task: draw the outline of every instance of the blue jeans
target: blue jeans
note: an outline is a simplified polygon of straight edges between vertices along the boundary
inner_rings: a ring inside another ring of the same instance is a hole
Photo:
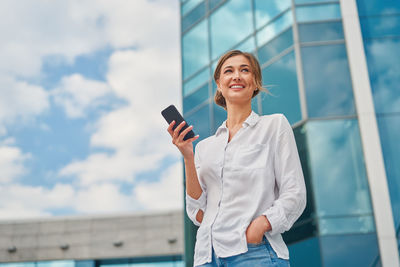
[[[289,261],[284,259],[278,258],[275,252],[270,245],[265,236],[260,244],[248,244],[248,251],[245,253],[229,257],[224,258],[220,258],[216,256],[213,249],[212,256],[212,262],[201,265],[198,267],[264,267],[268,266],[275,267],[290,267]]]

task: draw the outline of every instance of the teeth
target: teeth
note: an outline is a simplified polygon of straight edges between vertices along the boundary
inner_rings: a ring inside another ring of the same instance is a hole
[[[231,86],[231,88],[245,88],[243,86],[237,85],[233,85],[235,86]]]

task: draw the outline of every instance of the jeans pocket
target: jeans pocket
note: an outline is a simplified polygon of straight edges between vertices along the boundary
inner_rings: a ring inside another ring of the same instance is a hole
[[[260,243],[247,243],[247,247],[250,248],[256,248],[261,246],[265,246],[266,242],[266,240],[265,235]]]

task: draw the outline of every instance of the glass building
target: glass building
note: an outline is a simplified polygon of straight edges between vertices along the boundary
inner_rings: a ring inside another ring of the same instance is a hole
[[[257,56],[262,67],[263,82],[272,94],[259,94],[253,101],[253,109],[260,114],[284,113],[293,127],[304,172],[308,193],[308,203],[304,213],[291,230],[283,235],[289,247],[292,266],[399,266],[400,224],[400,111],[400,0],[394,0],[218,0],[181,0],[182,91],[184,117],[192,124],[201,139],[212,135],[226,117],[225,111],[213,102],[216,86],[212,78],[217,59],[226,51],[234,49],[250,52]],[[185,217],[185,256],[186,266],[192,265],[196,227]]]

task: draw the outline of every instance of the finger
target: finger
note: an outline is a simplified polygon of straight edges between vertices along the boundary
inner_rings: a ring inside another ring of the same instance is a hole
[[[173,134],[173,130],[172,130],[174,125],[176,125],[174,124],[176,123],[174,119],[169,125],[167,129],[168,133],[172,136]]]
[[[192,125],[188,127],[180,133],[178,138],[181,142],[183,140],[187,133],[193,129],[193,126]]]
[[[175,128],[174,132],[173,137],[176,138],[178,137],[179,133],[182,128],[186,123],[184,120],[183,122],[182,122]]]
[[[197,135],[192,138],[186,140],[185,142],[186,143],[184,144],[189,143],[193,142],[199,138],[199,135]]]

